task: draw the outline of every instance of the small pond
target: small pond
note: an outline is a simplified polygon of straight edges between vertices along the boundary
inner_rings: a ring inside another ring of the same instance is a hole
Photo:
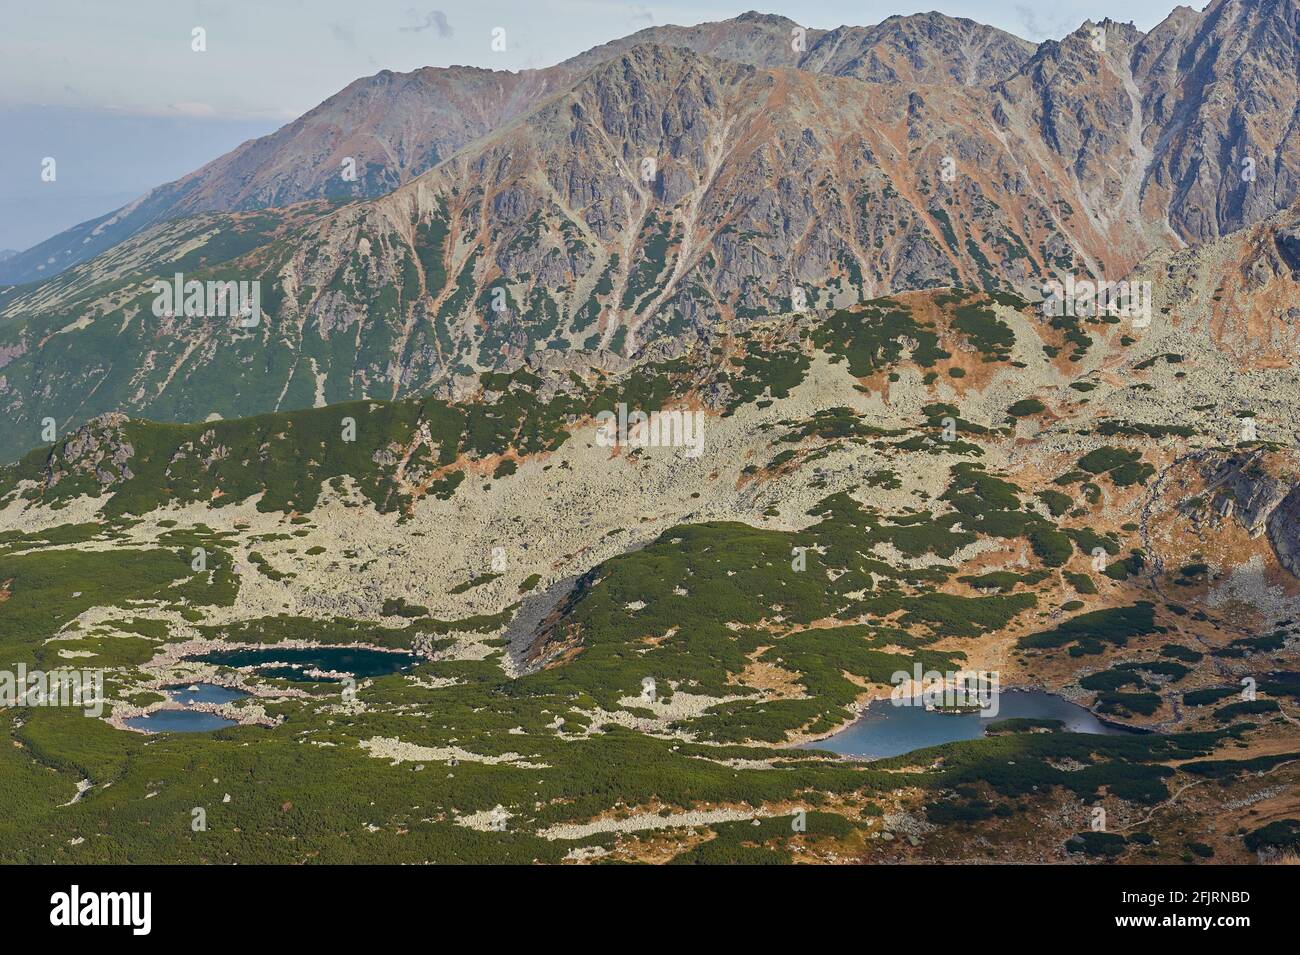
[[[348,673],[359,679],[384,675],[408,669],[419,661],[419,657],[406,652],[378,650],[366,648],[321,646],[317,647],[271,648],[237,648],[214,651],[189,657],[189,660],[234,668],[254,667],[260,676],[303,682],[337,682],[337,678],[315,676],[312,671],[322,671]]]
[[[185,733],[209,732],[236,725],[236,721],[208,712],[184,709],[160,709],[138,716],[128,718],[124,721],[129,727],[154,733],[170,732]]]
[[[195,683],[165,687],[163,691],[176,706],[156,710],[138,716],[127,718],[124,722],[129,727],[154,733],[170,732],[181,733],[194,733],[209,732],[237,725],[237,721],[213,713],[188,708],[196,704],[222,704],[245,698],[250,695],[240,690],[208,683]]]

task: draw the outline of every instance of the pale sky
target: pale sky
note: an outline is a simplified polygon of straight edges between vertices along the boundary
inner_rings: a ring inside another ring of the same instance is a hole
[[[1148,29],[1169,14],[1173,0],[929,0],[918,4],[899,0],[750,0],[472,0],[43,0],[9,3],[0,18],[0,106],[54,105],[240,119],[296,117],[356,78],[383,69],[406,71],[423,66],[472,65],[509,70],[550,65],[598,44],[652,25],[722,20],[750,9],[783,14],[806,26],[868,25],[890,16],[934,9],[994,25],[1031,40],[1061,37],[1087,19],[1109,16]],[[197,26],[207,30],[207,53],[191,51],[191,31]],[[491,31],[498,26],[506,28],[507,51],[492,52]]]
[[[751,9],[785,15],[805,26],[828,29],[842,24],[869,25],[891,16],[932,10],[991,24],[1033,41],[1061,37],[1086,20],[1109,17],[1149,30],[1174,8],[1171,0],[895,0],[471,0],[13,0],[0,11],[0,250],[25,248],[76,223],[109,212],[155,185],[172,180],[254,137],[268,133],[310,109],[355,79],[380,71],[461,64],[511,70],[547,66],[607,41],[650,26],[724,20]],[[54,155],[60,164],[57,183],[40,181],[40,159]],[[194,28],[206,30],[206,52],[191,49]],[[492,31],[505,28],[506,51],[492,51]]]

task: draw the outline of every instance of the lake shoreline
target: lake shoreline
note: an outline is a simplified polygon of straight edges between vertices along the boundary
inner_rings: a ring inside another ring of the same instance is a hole
[[[978,736],[939,740],[914,747],[898,753],[877,755],[846,753],[816,745],[833,739],[851,731],[865,720],[874,704],[893,699],[892,693],[869,692],[853,705],[853,715],[828,732],[815,734],[802,734],[784,744],[782,748],[816,750],[834,756],[839,759],[860,762],[887,758],[945,743],[984,738],[985,733],[981,732]],[[1051,701],[1053,706],[1074,708],[1108,731],[1105,735],[1139,734],[1144,735],[1155,732],[1145,727],[1133,726],[1100,715],[1092,709],[1039,686],[1012,686],[1000,689],[999,696],[1022,696],[1035,695]],[[925,710],[922,703],[909,703],[899,709],[920,710],[935,719],[959,720],[975,714],[946,713],[938,710]],[[1014,715],[985,718],[988,724],[1018,717]],[[924,694],[915,693],[899,699],[916,700]],[[1080,732],[1067,729],[1062,732]]]

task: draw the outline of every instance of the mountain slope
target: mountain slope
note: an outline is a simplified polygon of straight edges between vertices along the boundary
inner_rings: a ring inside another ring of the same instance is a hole
[[[319,205],[160,225],[50,282],[0,296],[5,376],[0,385],[16,453],[29,444],[45,416],[68,428],[97,413],[127,409],[166,420],[191,420],[422,391],[486,369],[514,367],[534,351],[608,350],[629,356],[655,339],[690,340],[718,320],[794,309],[839,307],[892,290],[956,284],[1035,290],[1044,277],[1089,274],[1118,278],[1144,255],[1173,241],[1167,215],[1141,186],[1146,148],[1126,68],[1137,33],[1109,26],[1107,50],[1093,51],[1086,30],[1037,55],[1016,76],[995,88],[904,88],[792,70],[762,70],[658,45],[638,46],[593,70],[536,109],[386,196],[326,211]],[[236,334],[222,322],[153,320],[149,276],[170,276],[178,262],[196,277],[259,279],[267,321],[250,334]]]
[[[1155,154],[1144,189],[1167,201],[1169,224],[1187,242],[1201,242],[1264,219],[1292,202],[1300,189],[1300,4],[1293,0],[1213,0],[1197,20],[1180,9],[1139,43],[1133,58],[1134,73],[1143,93],[1143,111],[1149,126],[1143,137]]]
[[[645,42],[680,47],[735,62],[765,67],[791,66],[881,81],[946,82],[957,76],[961,82],[1010,70],[1029,45],[997,30],[932,14],[890,19],[876,28],[841,28],[830,47],[816,46],[824,31],[808,30],[805,53],[791,49],[793,20],[748,12],[732,20],[689,27],[657,26],[606,44],[550,68],[516,73],[464,67],[426,68],[403,74],[386,71],[358,80],[276,133],[247,143],[178,181],[161,186],[120,210],[75,227],[13,257],[0,268],[0,284],[33,281],[90,258],[148,226],[179,215],[283,206],[306,199],[379,196],[414,177],[475,139],[523,114],[605,61]],[[342,178],[344,161],[354,160],[355,180]]]
[[[246,143],[183,178],[157,188],[119,210],[72,228],[8,259],[0,268],[0,283],[30,282],[87,260],[148,227],[176,217],[200,212],[245,210],[287,205],[312,198],[352,198],[381,195],[429,168],[444,157],[535,104],[572,76],[565,70],[514,73],[453,66],[446,69],[426,68],[402,75],[386,70],[355,82],[275,133]],[[345,168],[356,177],[344,179]]]
[[[990,136],[977,117],[991,106],[985,90],[933,88],[902,99],[893,87],[793,71],[765,71],[663,47],[643,45],[606,64],[537,110],[383,198],[344,206],[321,218],[316,206],[157,226],[104,257],[39,286],[14,290],[3,301],[6,379],[0,387],[14,427],[24,429],[38,402],[63,426],[94,413],[128,407],[166,419],[238,414],[367,396],[393,397],[478,369],[509,366],[535,350],[608,349],[628,355],[658,336],[694,336],[718,317],[749,316],[792,308],[797,286],[807,307],[847,304],[893,289],[954,284],[1032,284],[1040,274],[1072,268],[1078,253],[1060,240],[1058,211],[1074,197],[1064,170],[1048,170],[1028,189],[1014,139]],[[234,335],[219,321],[154,321],[148,275],[170,276],[174,263],[188,263],[189,278],[260,279],[267,321],[250,335]],[[949,184],[941,171],[946,156],[956,157],[961,172]],[[1107,238],[1081,231],[1094,255]],[[113,356],[112,383],[102,377],[107,356]]]
[[[1201,347],[1174,361],[1161,350],[1182,315],[1157,316],[1146,331],[1085,321],[1079,329],[1055,328],[1027,303],[970,292],[925,291],[872,301],[833,313],[718,322],[696,347],[596,371],[539,355],[531,372],[481,375],[463,398],[359,402],[239,420],[170,426],[106,415],[0,471],[0,653],[31,668],[92,667],[104,672],[103,713],[39,705],[0,710],[6,786],[0,793],[0,856],[17,861],[256,862],[404,861],[950,862],[967,858],[972,837],[986,860],[1069,862],[1099,805],[1108,812],[1117,862],[1178,862],[1192,832],[1223,861],[1253,862],[1263,820],[1297,813],[1300,585],[1293,556],[1300,519],[1300,460],[1276,440],[1300,395],[1294,366],[1211,374],[1225,357],[1195,322],[1185,330]],[[1078,734],[1053,721],[998,721],[986,736],[870,762],[835,757],[829,735],[907,683],[914,670],[996,672],[1001,686],[1049,691],[1142,734]],[[601,440],[594,416],[621,402],[643,411],[699,412],[699,445]],[[174,706],[168,689],[199,682],[239,689],[245,698],[203,707],[234,724],[216,733],[146,735],[151,715]],[[1258,412],[1258,436],[1244,441],[1227,425],[1242,402]],[[1090,342],[1078,362],[1063,347],[1082,329]],[[194,806],[208,806],[208,830],[189,828]],[[1258,698],[1240,698],[1245,677],[1258,683]]]
[[[202,214],[157,224],[47,282],[0,291],[0,429],[13,456],[34,444],[47,417],[66,430],[100,413],[124,410],[165,420],[199,420],[439,389],[451,395],[479,370],[513,368],[538,352],[633,355],[661,338],[678,344],[697,338],[720,319],[845,306],[889,291],[959,284],[1034,294],[1047,276],[1121,278],[1148,255],[1199,238],[1182,234],[1192,208],[1160,184],[1184,141],[1211,115],[1204,95],[1193,109],[1144,95],[1142,86],[1167,84],[1199,51],[1189,87],[1225,99],[1227,83],[1260,84],[1261,64],[1294,64],[1294,48],[1271,43],[1295,7],[1280,3],[1241,8],[1223,1],[1202,15],[1180,10],[1147,36],[1119,23],[1087,25],[1061,42],[1044,44],[1009,77],[991,87],[873,83],[791,67],[759,68],[654,43],[629,47],[410,181],[381,197],[340,205],[318,200],[273,210]],[[152,281],[182,271],[191,279],[259,281],[265,320],[254,330],[153,314]],[[1276,135],[1275,178],[1256,177],[1238,211],[1219,205],[1211,231],[1266,212],[1290,192],[1288,138]],[[888,21],[880,27],[899,51],[924,27],[951,31],[932,67],[941,71],[982,34],[968,23],[935,16]],[[760,18],[735,37],[705,26],[687,31],[690,41],[754,58],[788,31],[788,21]],[[1239,170],[1201,158],[1194,163],[1197,181],[1236,197]],[[1276,96],[1262,98],[1261,128],[1277,131],[1291,105]],[[524,108],[533,91],[499,90],[499,113]],[[1211,50],[1252,51],[1233,75]],[[1210,72],[1238,79],[1200,83]],[[825,35],[811,42],[829,58]],[[493,75],[469,70],[489,88]]]
[[[1085,24],[1059,44],[1051,40],[1038,47],[990,27],[936,13],[891,18],[875,26],[806,31],[803,50],[792,49],[793,20],[753,13],[715,24],[651,27],[546,69],[513,73],[458,67],[380,74],[357,81],[298,120],[109,215],[74,228],[0,264],[0,284],[32,281],[92,257],[150,224],[189,213],[281,206],[312,197],[378,197],[474,141],[525,115],[606,61],[645,43],[676,47],[766,69],[794,69],[914,88],[929,85],[998,86],[1003,97],[991,116],[994,131],[1011,127],[1030,141],[1029,160],[1051,151],[1052,161],[1073,164],[1088,216],[1102,225],[1127,224],[1146,242],[1202,241],[1264,218],[1293,201],[1298,190],[1295,159],[1297,79],[1296,0],[1215,0],[1203,14],[1180,7],[1148,35],[1112,21]],[[343,162],[355,161],[356,181],[342,178]],[[1242,178],[1247,159],[1253,179]]]

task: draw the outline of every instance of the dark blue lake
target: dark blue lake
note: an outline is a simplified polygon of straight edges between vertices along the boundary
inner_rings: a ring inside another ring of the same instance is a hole
[[[186,659],[235,668],[254,667],[260,675],[302,682],[337,682],[335,678],[316,677],[308,673],[314,670],[348,673],[357,678],[375,677],[408,669],[419,661],[419,657],[406,652],[377,650],[366,648],[325,646],[288,648],[239,648],[207,652]]]

